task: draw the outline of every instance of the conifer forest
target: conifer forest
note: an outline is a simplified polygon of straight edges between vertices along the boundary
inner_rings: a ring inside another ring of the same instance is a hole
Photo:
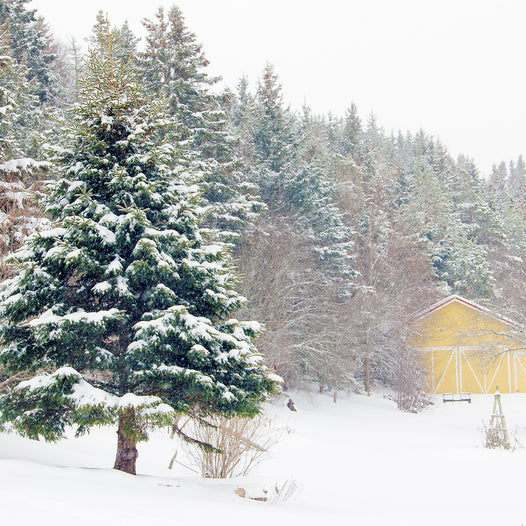
[[[0,423],[27,437],[57,441],[72,424],[80,435],[96,425],[112,423],[118,427],[115,469],[134,474],[138,443],[147,439],[150,428],[174,425],[179,414],[205,419],[214,415],[253,416],[272,394],[315,381],[321,391],[357,390],[368,393],[377,386],[419,391],[425,375],[410,344],[410,317],[447,295],[459,294],[521,323],[526,321],[526,162],[522,159],[497,159],[487,178],[468,155],[451,156],[446,145],[424,131],[386,133],[373,113],[365,117],[353,103],[343,115],[316,115],[306,103],[300,112],[292,110],[284,98],[278,72],[268,63],[257,79],[240,78],[237,85],[218,90],[218,79],[210,75],[205,51],[177,6],[144,13],[145,38],[139,39],[126,24],[117,27],[100,10],[85,48],[56,41],[39,13],[29,8],[27,0],[0,0]]]

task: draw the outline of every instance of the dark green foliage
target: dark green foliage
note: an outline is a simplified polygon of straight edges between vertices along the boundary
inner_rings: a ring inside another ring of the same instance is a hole
[[[48,441],[56,441],[62,439],[68,426],[76,426],[76,436],[83,435],[91,425],[102,425],[111,423],[113,419],[102,398],[99,403],[94,403],[80,407],[75,401],[75,388],[85,383],[79,374],[73,370],[65,368],[58,375],[37,378],[31,382],[23,382],[8,395],[0,399],[1,421],[10,423],[11,427],[21,435],[31,439],[43,438]]]
[[[233,289],[234,278],[230,268],[228,253],[220,246],[206,246],[199,227],[199,188],[186,162],[188,155],[184,142],[177,142],[162,99],[149,101],[130,62],[118,58],[118,40],[107,32],[107,38],[89,55],[79,93],[79,102],[71,116],[70,140],[55,162],[59,177],[50,187],[46,210],[54,220],[53,229],[31,236],[13,259],[19,275],[3,283],[1,313],[5,323],[0,329],[4,349],[0,361],[11,371],[71,367],[85,378],[92,378],[107,395],[108,418],[120,421],[120,434],[127,436],[125,422],[131,421],[130,441],[142,436],[142,421],[158,417],[158,422],[166,421],[167,407],[147,402],[152,394],[169,404],[168,412],[221,413],[255,415],[262,401],[277,388],[277,378],[266,369],[252,342],[260,327],[255,323],[244,323],[228,317],[244,301]],[[89,392],[73,405],[66,403],[60,377],[42,392],[15,388],[14,394],[3,399],[6,419],[13,420],[34,409],[37,420],[28,423],[27,435],[57,438],[65,426],[74,423],[81,427],[100,424],[98,412],[83,413],[85,405],[92,407]],[[57,416],[50,419],[49,430],[39,415],[45,414],[48,402]],[[151,409],[146,416],[127,414],[146,404]]]
[[[229,132],[227,126],[227,116],[224,110],[227,100],[210,92],[210,87],[219,80],[209,76],[206,70],[208,62],[194,34],[187,29],[182,12],[176,7],[172,7],[166,14],[162,7],[157,10],[155,20],[145,20],[144,24],[147,31],[146,49],[138,55],[138,67],[145,82],[149,93],[157,97],[162,96],[168,101],[169,113],[176,121],[179,139],[188,141],[191,149],[192,164],[202,175],[202,196],[207,204],[204,226],[211,229],[216,239],[228,242],[236,242],[240,234],[252,225],[263,205],[259,200],[254,187],[243,180],[241,160],[234,154],[237,140]]]
[[[49,101],[54,95],[54,84],[51,74],[51,65],[56,58],[49,50],[50,38],[41,19],[37,19],[35,10],[28,10],[25,6],[29,0],[0,0],[0,27],[9,33],[13,55],[19,64],[23,64],[28,68],[27,80],[32,82],[34,94],[38,96],[41,103]]]
[[[512,318],[522,318],[526,262],[525,164],[522,158],[495,166],[488,182],[465,155],[453,160],[444,145],[424,132],[386,134],[373,114],[362,120],[354,103],[343,116],[314,116],[307,107],[296,113],[283,102],[281,86],[272,65],[266,67],[253,94],[245,77],[234,92],[212,93],[217,80],[207,73],[208,61],[195,35],[187,28],[181,10],[174,7],[145,20],[146,47],[137,54],[137,39],[126,25],[112,28],[102,12],[98,14],[83,86],[68,142],[59,139],[63,130],[57,125],[50,140],[63,148],[47,210],[57,223],[52,235],[34,236],[13,262],[21,277],[17,284],[23,297],[4,306],[13,323],[4,329],[7,346],[2,359],[14,369],[50,368],[66,363],[82,370],[111,370],[109,391],[164,389],[178,410],[189,411],[200,405],[223,411],[244,411],[243,403],[213,402],[237,376],[237,364],[210,389],[204,384],[218,357],[253,344],[246,325],[226,322],[243,301],[232,289],[234,281],[223,242],[236,243],[242,272],[261,301],[254,309],[270,327],[262,347],[268,356],[287,353],[275,362],[333,381],[363,378],[366,356],[373,375],[387,382],[394,358],[389,348],[402,324],[381,322],[397,316],[388,306],[401,304],[409,293],[425,304],[439,294],[456,293],[505,309]],[[51,68],[56,64],[47,30],[24,0],[0,0],[0,26],[3,31],[0,79],[0,162],[31,156],[41,159],[48,111],[58,96]],[[176,369],[154,370],[156,355],[192,374]],[[86,313],[105,312],[95,324],[73,305],[75,300]],[[26,322],[47,312],[57,318],[52,323]],[[248,376],[238,385],[258,387],[259,379]],[[129,371],[140,371],[147,380],[129,379]],[[176,378],[179,387],[169,395],[170,378]],[[206,248],[206,239],[221,240],[214,248]],[[134,341],[139,346],[128,356],[125,351]],[[139,347],[143,338],[152,346]],[[373,334],[372,345],[363,334]]]

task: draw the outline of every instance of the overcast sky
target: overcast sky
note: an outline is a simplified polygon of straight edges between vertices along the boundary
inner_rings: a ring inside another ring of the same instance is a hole
[[[317,113],[342,115],[354,101],[363,119],[372,111],[376,114],[378,122],[387,131],[423,129],[441,140],[453,154],[463,153],[473,158],[483,173],[489,172],[492,163],[513,160],[526,152],[526,1],[522,0],[263,0],[179,0],[176,4],[181,8],[190,30],[195,33],[211,63],[209,73],[221,75],[228,86],[235,86],[242,75],[246,73],[254,87],[267,61],[274,65],[283,86],[285,99],[294,108],[300,108],[304,101]],[[101,0],[97,2],[65,0],[32,0],[31,4],[46,20],[55,34],[64,40],[73,35],[80,42],[89,33],[99,8],[108,13],[112,24],[120,25],[125,19],[140,36],[142,18],[153,18],[158,5],[171,6],[174,0]]]

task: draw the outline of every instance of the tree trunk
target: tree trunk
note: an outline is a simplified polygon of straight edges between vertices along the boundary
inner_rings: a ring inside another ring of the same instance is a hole
[[[365,362],[364,366],[365,366],[364,387],[366,392],[369,397],[370,395],[371,388],[370,381],[370,358],[368,354],[367,354],[365,358]]]
[[[138,452],[136,446],[137,440],[126,437],[125,430],[130,428],[130,416],[119,416],[119,424],[117,432],[118,439],[117,452],[115,460],[114,469],[120,470],[127,473],[135,475],[136,473],[136,461],[138,457]]]

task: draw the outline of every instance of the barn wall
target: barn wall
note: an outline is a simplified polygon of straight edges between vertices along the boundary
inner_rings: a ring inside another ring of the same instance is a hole
[[[460,301],[452,301],[447,304],[426,314],[415,322],[413,344],[421,353],[422,363],[428,372],[427,388],[430,393],[492,393],[498,387],[501,392],[526,392],[526,354],[512,336],[510,322],[500,319],[485,311],[474,308]]]

